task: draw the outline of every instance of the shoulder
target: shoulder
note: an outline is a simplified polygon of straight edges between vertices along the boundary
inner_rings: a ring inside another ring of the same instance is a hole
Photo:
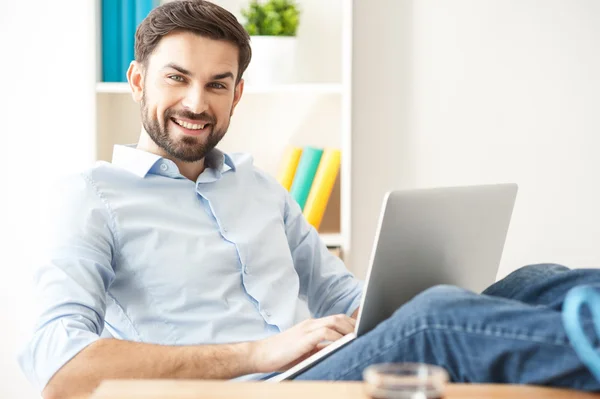
[[[251,154],[238,152],[236,153],[228,153],[227,155],[230,157],[236,168],[236,172],[239,172],[245,178],[251,178],[253,182],[262,186],[262,187],[271,189],[281,194],[285,193],[285,190],[279,183],[276,178],[264,170],[254,164],[254,159]]]
[[[122,170],[106,162],[98,162],[92,166],[55,178],[52,184],[50,195],[54,202],[59,202],[63,204],[62,206],[74,206],[88,204],[98,201],[102,202],[103,196],[103,189],[116,183],[122,184],[123,180],[127,180],[126,173]]]
[[[48,237],[70,237],[83,234],[93,228],[98,234],[98,226],[112,226],[112,217],[107,203],[101,194],[94,179],[94,168],[89,168],[54,178],[54,179],[42,205],[42,218],[46,221],[42,225],[47,229]]]
[[[233,161],[236,167],[236,175],[241,187],[244,187],[244,192],[265,206],[274,206],[280,210],[281,215],[285,215],[287,211],[289,200],[289,193],[278,181],[273,175],[254,165],[252,156],[245,153],[234,153],[228,154]]]

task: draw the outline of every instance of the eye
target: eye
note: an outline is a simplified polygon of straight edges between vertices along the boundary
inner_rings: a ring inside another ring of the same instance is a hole
[[[184,82],[185,80],[182,76],[178,75],[169,75],[168,78],[177,82]]]
[[[210,83],[209,86],[216,89],[226,89],[226,86],[224,84],[216,82],[212,82],[214,83]]]

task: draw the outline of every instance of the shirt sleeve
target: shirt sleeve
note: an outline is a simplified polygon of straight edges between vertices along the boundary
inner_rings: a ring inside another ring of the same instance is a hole
[[[364,283],[349,272],[340,258],[330,253],[315,228],[306,221],[297,202],[286,192],[286,199],[284,219],[287,237],[295,267],[300,279],[300,296],[307,301],[309,309],[314,318],[318,318],[335,314],[343,314],[350,315],[359,307]]]
[[[110,214],[88,175],[81,175],[63,180],[56,188],[56,193],[49,197],[46,212],[49,216],[42,242],[40,246],[44,247],[42,259],[36,269],[34,281],[37,309],[35,327],[32,336],[20,353],[18,361],[27,378],[41,391],[56,372],[82,349],[99,339],[103,329],[107,290],[114,278],[112,263],[114,248]]]

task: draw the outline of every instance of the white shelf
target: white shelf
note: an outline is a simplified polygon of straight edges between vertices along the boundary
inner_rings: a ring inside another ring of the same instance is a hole
[[[321,233],[320,236],[323,241],[326,245],[328,247],[341,247],[342,245],[342,238],[341,234],[337,233]]]
[[[297,84],[293,84],[266,86],[257,86],[249,85],[245,86],[244,91],[245,94],[253,94],[300,93],[325,94],[341,94],[343,89],[343,85],[336,83],[299,83]],[[131,91],[128,83],[116,82],[98,82],[96,85],[96,93],[119,94],[129,94]]]
[[[297,84],[278,85],[268,86],[259,86],[247,85],[244,89],[244,93],[262,94],[271,93],[312,93],[319,94],[342,93],[343,88],[342,84],[332,83],[299,83]]]
[[[96,93],[131,93],[131,91],[128,83],[114,82],[96,82]]]

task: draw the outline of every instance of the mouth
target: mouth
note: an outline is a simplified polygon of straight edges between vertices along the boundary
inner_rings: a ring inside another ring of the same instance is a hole
[[[193,123],[175,118],[169,118],[176,126],[180,130],[187,135],[197,136],[202,134],[208,131],[213,124],[205,122],[199,121],[197,123]]]

